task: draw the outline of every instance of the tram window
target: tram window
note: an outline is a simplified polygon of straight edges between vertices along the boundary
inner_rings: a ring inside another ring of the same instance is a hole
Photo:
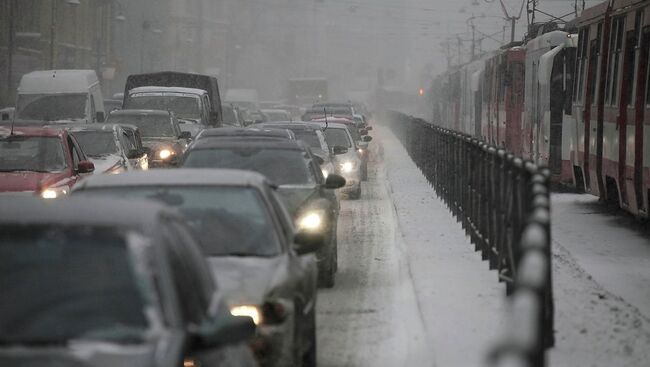
[[[524,64],[517,62],[512,64],[511,69],[511,103],[516,104],[523,103],[524,98],[524,80],[523,82],[524,74]]]
[[[585,79],[586,67],[588,58],[587,57],[587,48],[589,36],[589,32],[588,28],[584,28],[580,30],[579,36],[579,40],[577,61],[576,65],[578,73],[578,78],[576,78],[576,85],[574,89],[575,90],[574,101],[581,102],[583,101],[584,83]]]
[[[613,20],[611,27],[609,58],[605,91],[606,103],[609,105],[615,105],[617,100],[619,69],[623,41],[624,25],[624,17],[618,17]]]
[[[564,59],[565,81],[564,85],[565,89],[565,97],[564,106],[565,114],[572,115],[572,107],[571,98],[573,94],[574,84],[574,79],[576,59],[576,49],[572,48],[567,48],[564,53]]]
[[[629,63],[628,65],[624,65],[626,78],[623,82],[626,87],[625,90],[626,94],[625,96],[627,104],[631,106],[635,104],[633,99],[635,86],[636,74],[636,31],[628,31],[626,37],[626,44],[630,44],[626,47],[625,54],[625,58]]]
[[[646,67],[646,80],[645,89],[646,87],[645,96],[645,100],[646,106],[650,106],[650,62],[646,62],[646,65],[643,65],[643,67]],[[650,26],[643,27],[643,42],[650,42]],[[650,47],[645,47],[646,54],[645,57],[645,61],[650,60]]]

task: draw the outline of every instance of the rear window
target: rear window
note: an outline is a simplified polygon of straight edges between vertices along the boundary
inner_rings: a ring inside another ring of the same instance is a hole
[[[45,226],[31,227],[5,226],[0,228],[0,288],[2,292],[0,299],[0,344],[27,344],[31,343],[60,344],[72,339],[96,339],[122,342],[141,341],[148,326],[148,322],[144,312],[145,304],[136,279],[125,235],[108,228]]]

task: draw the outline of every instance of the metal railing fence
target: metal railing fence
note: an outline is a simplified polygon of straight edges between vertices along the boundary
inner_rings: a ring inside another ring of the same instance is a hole
[[[512,155],[504,150],[467,135],[433,125],[423,120],[393,111],[387,112],[383,119],[401,142],[412,159],[459,222],[484,260],[488,261],[490,269],[497,270],[499,281],[505,282],[508,298],[505,330],[488,357],[489,364],[495,366],[546,366],[545,351],[554,345],[553,328],[554,311],[551,272],[550,193],[549,171]]]

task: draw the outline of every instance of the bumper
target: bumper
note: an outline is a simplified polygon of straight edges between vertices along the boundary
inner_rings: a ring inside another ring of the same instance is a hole
[[[293,352],[294,348],[293,344],[294,316],[293,310],[288,310],[287,318],[280,324],[276,325],[260,325],[257,330],[257,335],[251,342],[252,349],[254,350],[256,358],[261,366],[293,366]]]

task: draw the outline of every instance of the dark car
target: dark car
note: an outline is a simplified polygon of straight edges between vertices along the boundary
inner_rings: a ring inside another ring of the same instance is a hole
[[[127,132],[122,126],[115,124],[75,124],[64,127],[77,141],[84,152],[94,164],[96,173],[110,173],[115,174],[134,169],[141,169],[141,166],[133,166],[130,159],[137,159],[147,155],[144,150],[134,147]]]
[[[85,197],[46,202],[30,198],[9,198],[3,202],[0,218],[0,359],[0,366],[145,366],[176,367],[180,365],[231,366],[254,366],[254,359],[246,343],[255,333],[255,327],[250,317],[233,317],[220,301],[221,295],[189,227],[176,211],[156,203],[101,199]]]
[[[142,139],[140,131],[138,127],[134,125],[124,124],[119,124],[125,132],[128,140],[128,144],[131,149],[142,153],[142,154],[133,158],[129,158],[132,166],[138,169],[146,170],[149,166],[149,154],[151,153],[150,149],[145,147],[142,142]]]
[[[264,176],[250,171],[199,169],[178,169],[127,173],[120,176],[95,177],[86,181],[74,191],[73,196],[105,196],[130,199],[154,199],[178,208],[186,217],[197,234],[205,256],[209,259],[232,313],[252,316],[258,325],[259,336],[267,351],[260,358],[264,365],[273,366],[300,365],[302,359],[315,362],[315,314],[317,275],[316,258],[310,254],[322,240],[310,232],[295,235],[291,219],[276,191]]]
[[[347,152],[347,148],[341,147],[336,148],[328,146],[321,125],[316,123],[302,122],[278,122],[276,123],[265,123],[256,125],[256,127],[267,129],[286,129],[293,132],[297,140],[301,140],[310,147],[312,153],[322,158],[324,162],[321,167],[324,177],[327,177],[331,173],[335,173],[336,169],[334,166],[334,155],[343,154]]]
[[[296,140],[296,138],[292,131],[285,129],[272,129],[258,128],[257,126],[253,128],[229,128],[207,129],[198,134],[195,140],[198,140],[207,138],[224,139],[235,139],[252,140],[259,139]]]
[[[95,170],[94,165],[86,156],[74,137],[64,130],[51,128],[19,127],[14,128],[0,127],[0,194],[25,195],[39,195],[44,198],[52,199],[67,195],[72,187],[82,178],[91,174]]]
[[[226,104],[222,105],[223,117],[223,125],[233,127],[245,127],[244,117],[242,112],[239,107],[233,104]]]
[[[340,176],[331,173],[325,180],[316,159],[305,144],[299,141],[281,140],[250,140],[245,142],[237,140],[205,139],[196,141],[186,153],[181,166],[187,168],[220,168],[241,169],[255,171],[264,175],[274,184],[279,186],[279,191],[299,230],[308,230],[322,234],[324,244],[317,253],[320,285],[331,287],[334,283],[334,274],[337,269],[337,228],[339,205],[333,190],[343,186],[346,181]]]
[[[191,133],[181,130],[178,123],[172,112],[167,111],[157,110],[120,110],[110,113],[106,122],[116,124],[127,124],[136,126],[140,131],[143,145],[150,150],[149,163],[150,167],[167,167],[176,165],[179,159],[188,146],[191,139]]]

